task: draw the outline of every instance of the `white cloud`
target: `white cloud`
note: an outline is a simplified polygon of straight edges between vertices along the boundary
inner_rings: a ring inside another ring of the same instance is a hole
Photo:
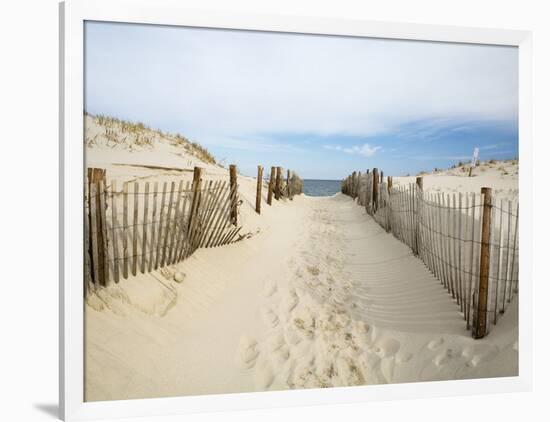
[[[404,123],[424,119],[507,120],[516,118],[518,103],[518,56],[516,48],[509,47],[336,37],[130,25],[87,24],[86,45],[86,103],[90,110],[118,115],[194,136],[206,134],[215,142],[234,137],[250,139],[259,134],[280,133],[305,133],[315,135],[347,134],[365,136],[393,131]],[[366,155],[377,152],[366,148],[356,151],[353,147],[351,153]]]
[[[347,153],[354,154],[358,154],[366,157],[370,157],[374,155],[377,151],[381,149],[381,147],[379,146],[371,146],[367,143],[361,146],[354,146],[350,148],[346,148],[343,150]]]
[[[499,149],[504,146],[509,147],[510,145],[511,144],[501,143],[495,143],[497,144],[492,144],[479,147],[479,150],[482,151],[488,151],[492,150]]]
[[[339,145],[324,145],[323,148],[330,150],[342,151],[343,147]]]
[[[383,147],[379,146],[372,146],[366,142],[365,144],[357,146],[345,147],[338,145],[324,145],[323,148],[330,150],[341,151],[350,154],[356,154],[361,155],[365,157],[370,157],[375,156],[373,155]]]

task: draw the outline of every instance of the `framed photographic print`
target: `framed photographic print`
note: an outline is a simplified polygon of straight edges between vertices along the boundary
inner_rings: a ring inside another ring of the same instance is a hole
[[[531,223],[528,217],[531,207],[530,32],[236,13],[216,13],[185,9],[172,1],[70,1],[61,4],[62,201],[61,326],[61,409],[65,420],[161,415],[216,410],[519,391],[531,386]]]

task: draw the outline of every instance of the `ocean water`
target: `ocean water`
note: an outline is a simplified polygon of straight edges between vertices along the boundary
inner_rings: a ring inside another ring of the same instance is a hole
[[[303,191],[305,195],[312,196],[331,196],[341,191],[341,180],[325,180],[303,179]]]

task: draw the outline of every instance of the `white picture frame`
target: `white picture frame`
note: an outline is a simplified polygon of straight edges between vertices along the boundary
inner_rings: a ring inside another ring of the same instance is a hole
[[[458,395],[528,391],[532,384],[532,224],[530,218],[523,218],[520,223],[521,255],[519,268],[522,281],[519,309],[519,373],[518,377],[338,388],[271,392],[96,402],[84,403],[83,283],[83,188],[84,184],[83,115],[84,80],[83,75],[83,27],[87,20],[286,32],[449,42],[517,46],[519,51],[519,151],[521,166],[519,179],[522,214],[527,216],[532,206],[532,164],[531,33],[524,31],[381,22],[274,15],[208,12],[185,9],[177,0],[106,0],[90,2],[83,0],[68,0],[60,5],[60,102],[61,106],[60,121],[60,403],[61,417],[66,421],[178,414],[195,412],[338,403],[380,400],[425,398]]]

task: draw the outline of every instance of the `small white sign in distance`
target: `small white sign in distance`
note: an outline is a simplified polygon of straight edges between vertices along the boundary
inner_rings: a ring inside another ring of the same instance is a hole
[[[479,156],[479,148],[477,147],[475,147],[473,153],[471,165],[472,168],[475,167]]]

